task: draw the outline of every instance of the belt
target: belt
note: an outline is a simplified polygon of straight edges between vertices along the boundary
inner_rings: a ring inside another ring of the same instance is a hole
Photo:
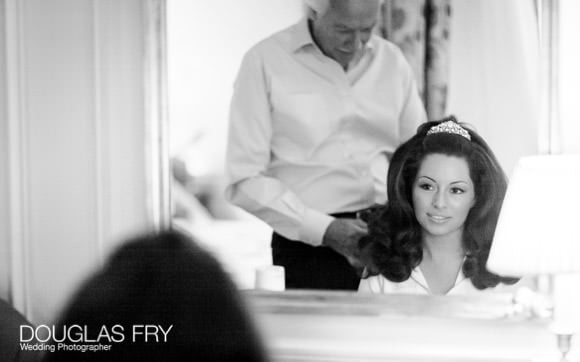
[[[356,219],[360,219],[364,221],[367,221],[369,216],[381,207],[380,205],[375,205],[370,207],[356,211],[343,212],[330,214],[330,216],[332,216],[338,218]]]

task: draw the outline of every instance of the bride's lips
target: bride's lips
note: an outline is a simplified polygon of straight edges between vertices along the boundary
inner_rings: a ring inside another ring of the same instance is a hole
[[[435,215],[427,213],[427,215],[431,221],[435,222],[436,223],[443,223],[449,220],[450,218],[450,217],[438,215]]]

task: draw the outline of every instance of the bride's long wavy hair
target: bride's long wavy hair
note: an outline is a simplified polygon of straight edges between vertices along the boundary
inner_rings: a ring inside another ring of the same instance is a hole
[[[488,258],[497,221],[507,186],[507,179],[498,161],[485,141],[475,132],[463,124],[459,123],[469,133],[471,140],[457,134],[441,132],[427,135],[428,130],[440,123],[451,120],[457,122],[453,116],[439,121],[427,122],[420,126],[415,136],[400,146],[393,155],[388,172],[387,182],[388,202],[371,215],[369,221],[369,235],[360,240],[362,251],[368,261],[371,275],[379,273],[391,281],[402,282],[409,278],[413,269],[419,265],[423,257],[422,229],[415,216],[412,200],[412,191],[414,182],[421,164],[427,155],[438,154],[458,157],[466,160],[475,191],[475,203],[465,220],[462,242],[466,257],[463,267],[463,273],[478,290],[494,287],[499,283],[513,284],[519,279],[499,276],[487,270],[485,266]]]

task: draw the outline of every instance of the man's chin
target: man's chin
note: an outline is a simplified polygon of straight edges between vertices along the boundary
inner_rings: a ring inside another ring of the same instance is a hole
[[[353,58],[354,57],[347,57],[341,56],[343,57],[336,57],[335,60],[344,67],[347,67],[351,62]]]

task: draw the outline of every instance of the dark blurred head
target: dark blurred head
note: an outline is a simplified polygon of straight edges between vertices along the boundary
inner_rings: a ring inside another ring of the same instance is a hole
[[[63,326],[86,325],[91,337],[97,337],[102,326],[108,327],[110,333],[113,325],[123,325],[125,340],[119,343],[111,343],[112,349],[106,352],[56,352],[46,354],[46,361],[206,361],[265,361],[261,343],[236,288],[215,259],[196,245],[190,238],[175,232],[163,232],[156,234],[146,235],[129,241],[114,253],[104,268],[87,281],[72,299],[57,325],[57,332]],[[143,341],[144,335],[137,335],[137,340],[132,342],[132,328],[136,325],[160,325],[166,330],[172,325],[166,342]],[[100,344],[110,344],[105,341]]]

